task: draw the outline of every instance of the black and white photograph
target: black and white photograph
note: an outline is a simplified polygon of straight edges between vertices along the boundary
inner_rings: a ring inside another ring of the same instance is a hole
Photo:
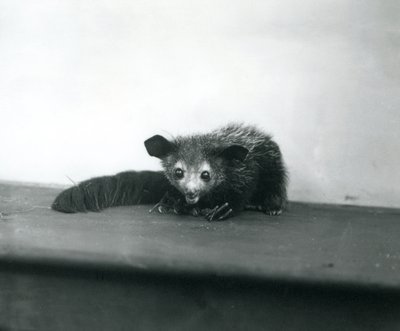
[[[400,331],[400,1],[319,0],[230,0],[129,0],[0,0],[0,331],[128,330],[141,331],[263,330],[274,331]]]

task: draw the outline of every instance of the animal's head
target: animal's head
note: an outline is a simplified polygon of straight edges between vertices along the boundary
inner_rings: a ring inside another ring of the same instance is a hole
[[[170,141],[159,135],[155,135],[144,142],[147,151],[150,155],[161,159],[165,174],[169,180],[185,197],[187,204],[196,204],[202,196],[210,192],[226,179],[226,174],[224,170],[227,164],[234,162],[243,162],[248,154],[248,149],[239,145],[221,146],[212,146],[209,141],[203,136],[195,136],[187,138],[179,138],[173,141]]]

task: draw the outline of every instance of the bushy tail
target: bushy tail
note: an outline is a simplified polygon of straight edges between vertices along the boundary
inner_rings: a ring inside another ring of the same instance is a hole
[[[110,207],[115,206],[158,203],[166,192],[172,187],[162,172],[146,171],[138,172],[134,171],[120,173],[113,176],[96,177],[82,182],[77,185],[63,191],[57,196],[52,205],[52,209],[62,212],[69,213],[92,211],[98,211]]]

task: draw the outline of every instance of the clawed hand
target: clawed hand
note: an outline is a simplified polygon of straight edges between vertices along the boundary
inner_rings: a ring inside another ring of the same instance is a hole
[[[159,212],[161,214],[173,213],[176,214],[181,214],[181,200],[170,196],[168,191],[167,191],[160,201],[149,210],[149,214],[155,211]]]
[[[233,216],[233,211],[227,202],[220,206],[218,205],[211,209],[207,208],[205,209],[193,208],[190,210],[186,210],[182,203],[181,199],[177,199],[170,196],[168,191],[159,202],[155,206],[150,209],[150,213],[156,211],[161,214],[166,214],[170,213],[177,214],[182,214],[187,213],[197,217],[197,216],[204,215],[207,221],[221,221]]]
[[[219,221],[224,220],[228,218],[233,215],[233,211],[231,207],[230,209],[229,203],[225,202],[222,206],[217,206],[210,210],[205,214],[205,218],[209,221]]]

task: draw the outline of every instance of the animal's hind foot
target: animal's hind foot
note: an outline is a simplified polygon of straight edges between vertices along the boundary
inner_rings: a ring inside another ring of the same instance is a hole
[[[270,216],[278,216],[282,214],[282,209],[277,209],[279,210],[266,210],[265,213],[266,214]]]

